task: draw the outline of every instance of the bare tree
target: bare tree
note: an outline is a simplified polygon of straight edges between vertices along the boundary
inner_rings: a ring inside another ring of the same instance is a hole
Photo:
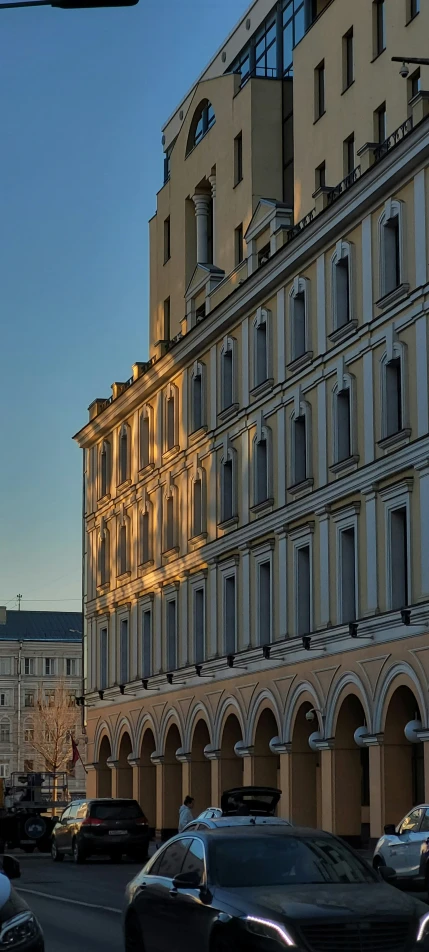
[[[36,705],[31,715],[33,724],[33,735],[29,744],[37,754],[41,765],[41,769],[54,773],[66,771],[70,773],[72,756],[72,739],[78,732],[78,715],[74,698],[70,693],[70,687],[65,680],[61,680],[55,687],[48,691],[40,690]]]

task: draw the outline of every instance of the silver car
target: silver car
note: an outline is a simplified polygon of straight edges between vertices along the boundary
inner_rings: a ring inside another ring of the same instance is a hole
[[[383,866],[391,867],[396,871],[398,884],[414,883],[417,887],[425,885],[426,873],[426,863],[423,858],[427,852],[426,845],[429,838],[429,805],[425,804],[413,808],[396,827],[392,825],[385,825],[384,834],[379,840],[375,848],[373,860],[374,869]]]

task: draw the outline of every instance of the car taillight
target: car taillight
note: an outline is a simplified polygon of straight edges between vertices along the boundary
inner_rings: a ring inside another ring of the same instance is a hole
[[[103,821],[101,819],[92,817],[88,817],[82,822],[82,826],[99,826],[103,825]]]
[[[136,822],[137,825],[143,825],[148,826],[148,820],[145,818],[147,817],[141,816],[143,817],[138,817],[135,822]]]

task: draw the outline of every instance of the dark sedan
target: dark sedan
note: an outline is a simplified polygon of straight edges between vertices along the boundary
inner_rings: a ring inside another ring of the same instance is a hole
[[[304,952],[429,952],[429,913],[423,903],[394,889],[384,880],[394,873],[386,867],[381,875],[376,873],[337,837],[327,833],[284,826],[262,826],[251,830],[235,827],[179,835],[168,842],[127,887],[124,926],[126,952],[191,952],[285,952],[285,947]]]

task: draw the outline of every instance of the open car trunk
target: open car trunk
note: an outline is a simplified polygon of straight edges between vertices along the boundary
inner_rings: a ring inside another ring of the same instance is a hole
[[[256,786],[243,787],[237,788],[226,791],[222,794],[221,802],[222,816],[244,815],[257,816],[274,816],[276,808],[281,796],[281,791],[275,788]]]

